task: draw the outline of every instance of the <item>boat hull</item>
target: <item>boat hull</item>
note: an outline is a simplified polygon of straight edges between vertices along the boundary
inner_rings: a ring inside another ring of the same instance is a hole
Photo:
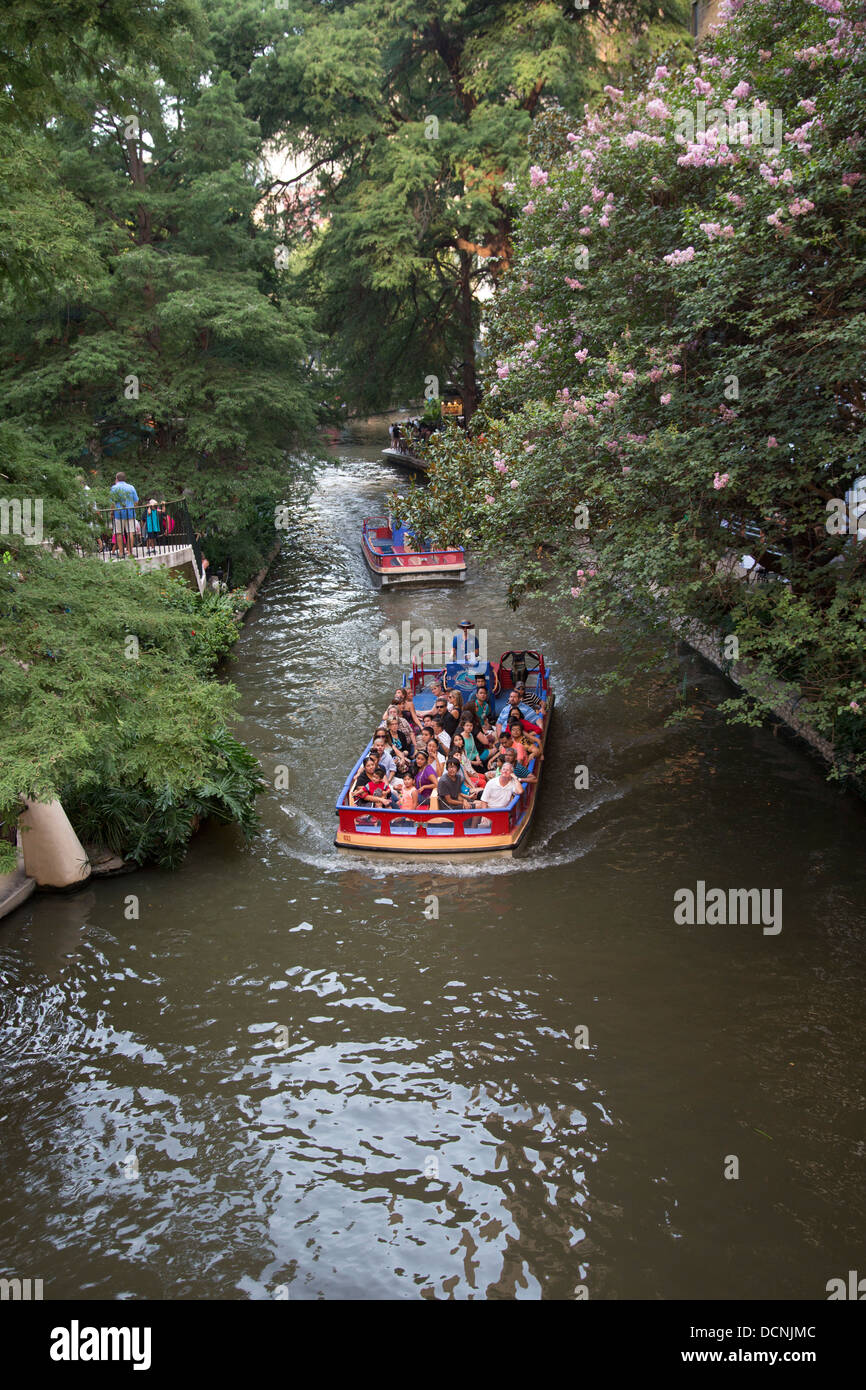
[[[362,543],[361,552],[369,569],[380,583],[382,588],[394,588],[439,582],[461,583],[465,581],[466,573],[465,563],[461,565],[432,566],[415,568],[408,567],[397,570],[384,568],[372,558],[366,547]]]

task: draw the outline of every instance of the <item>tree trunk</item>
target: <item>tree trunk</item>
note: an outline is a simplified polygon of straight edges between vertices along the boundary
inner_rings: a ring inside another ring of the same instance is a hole
[[[471,279],[472,265],[471,253],[461,250],[459,254],[460,258],[460,291],[459,314],[461,327],[462,375],[462,387],[465,423],[468,424],[478,404],[476,372],[475,368],[474,305]]]

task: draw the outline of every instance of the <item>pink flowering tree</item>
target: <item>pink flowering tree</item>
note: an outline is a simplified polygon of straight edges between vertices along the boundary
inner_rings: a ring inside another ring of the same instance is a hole
[[[437,449],[430,485],[413,503],[427,528],[497,558],[514,604],[532,591],[554,592],[566,620],[632,632],[658,626],[647,618],[694,619],[738,638],[739,651],[761,675],[798,686],[804,713],[846,753],[846,766],[866,771],[866,727],[857,698],[866,695],[866,542],[838,524],[842,504],[866,466],[863,431],[866,366],[866,20],[859,0],[789,0],[784,8],[754,0],[729,0],[720,25],[698,53],[654,64],[631,92],[610,88],[579,120],[555,110],[536,122],[529,152],[534,175],[517,188],[516,259],[488,314],[486,398],[471,442],[449,435]],[[761,700],[730,702],[731,717],[755,719]]]

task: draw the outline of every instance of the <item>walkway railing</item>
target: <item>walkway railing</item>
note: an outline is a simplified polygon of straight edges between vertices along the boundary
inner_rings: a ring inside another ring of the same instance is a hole
[[[103,558],[130,558],[141,559],[153,554],[191,547],[199,573],[203,571],[200,545],[185,500],[178,500],[153,504],[141,503],[126,508],[118,505],[105,509],[94,509],[95,520],[91,523],[97,533],[97,545]]]

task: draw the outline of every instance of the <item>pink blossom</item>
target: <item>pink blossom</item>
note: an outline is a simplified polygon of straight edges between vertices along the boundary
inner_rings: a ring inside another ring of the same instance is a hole
[[[855,172],[853,173],[847,173],[842,175],[842,184],[845,186],[854,187],[861,179],[863,175],[859,172]]]
[[[572,132],[568,132],[566,136],[567,141],[572,144],[578,141],[580,137],[576,134]]]
[[[774,213],[767,216],[767,223],[778,228],[783,227],[782,218],[783,210],[780,206]]]
[[[662,405],[665,405],[669,404],[672,398],[672,393],[668,392],[661,395],[660,400]]]
[[[812,99],[805,98],[798,101],[798,106],[801,107],[808,116],[814,115],[816,108],[816,102]]]
[[[494,463],[495,470],[504,476],[507,470],[507,464],[502,461],[498,461]]]
[[[745,204],[745,200],[742,196],[732,192],[728,192],[726,195],[727,200],[739,209],[741,209]]]
[[[858,702],[853,700],[849,702],[849,708],[856,713],[860,713],[860,706]]]
[[[767,448],[778,448],[778,443],[777,438],[772,435],[767,438]]]
[[[652,368],[649,373],[649,377],[652,382],[658,382],[662,377],[663,373],[661,369],[657,368]]]
[[[584,226],[579,229],[579,235],[584,238],[590,236],[592,230],[590,226]]]
[[[750,84],[742,79],[732,91],[732,96],[736,99],[743,99],[747,97],[751,90]]]
[[[533,443],[529,443],[528,441],[524,441],[524,449],[526,453],[530,453],[534,452],[537,446]]]
[[[760,49],[758,50],[759,56],[763,61],[769,61],[772,57],[772,51],[768,50]]]
[[[622,468],[622,473],[627,474],[632,471],[631,466],[625,464]]]
[[[585,362],[588,355],[588,349],[583,348],[575,353],[575,357],[578,362],[582,364]]]
[[[494,496],[487,494],[489,495],[485,495],[485,502],[489,505],[493,505],[495,501]]]
[[[622,373],[622,382],[630,384],[636,380],[636,374],[634,370],[627,370]]]
[[[566,276],[565,281],[566,285],[573,290],[577,290],[585,288],[585,287],[578,279]]]
[[[580,578],[584,577],[585,571],[582,569],[578,569],[576,573],[578,578]]]
[[[610,225],[609,218],[605,213],[599,218],[599,225],[606,228]]]
[[[675,266],[692,261],[695,254],[694,247],[690,245],[686,248],[682,250],[676,250],[663,258],[666,263],[670,265]]]
[[[548,184],[549,174],[538,166],[533,164],[530,168],[530,184],[533,189]]]
[[[580,215],[584,218],[589,217],[593,210],[591,205],[584,205],[580,210]]]
[[[603,90],[612,100],[620,100],[623,96],[623,91],[608,84],[604,86]]]
[[[665,119],[669,118],[671,114],[669,109],[665,102],[660,98],[653,98],[647,102],[646,109],[647,115],[654,119]]]
[[[509,486],[513,489],[517,489],[519,485],[517,479],[512,479]]]
[[[668,371],[670,375],[675,375],[679,374],[682,370],[681,364],[675,363],[671,363],[668,367]]]
[[[591,191],[591,196],[594,202],[602,201],[605,195],[603,191],[594,185]]]
[[[522,211],[525,215],[535,214],[536,208],[534,201],[530,200],[523,206]]]
[[[588,577],[595,577],[596,573],[597,573],[595,569],[590,569],[586,572]]]
[[[694,80],[693,87],[695,93],[700,96],[709,96],[713,90],[712,84],[697,75]]]
[[[669,75],[669,71],[667,67],[663,65],[660,65],[656,67],[653,80],[657,82],[667,78]]]
[[[796,199],[788,205],[789,211],[793,216],[798,216],[809,212],[814,209],[814,204],[809,199]]]
[[[722,474],[717,471],[714,476],[713,485],[715,490],[721,490],[729,483],[729,474],[727,473]]]
[[[719,406],[719,413],[724,421],[728,423],[736,418],[736,413],[724,404]]]
[[[503,364],[497,367],[497,375],[500,379],[504,379],[508,377],[510,370],[509,364]]]

